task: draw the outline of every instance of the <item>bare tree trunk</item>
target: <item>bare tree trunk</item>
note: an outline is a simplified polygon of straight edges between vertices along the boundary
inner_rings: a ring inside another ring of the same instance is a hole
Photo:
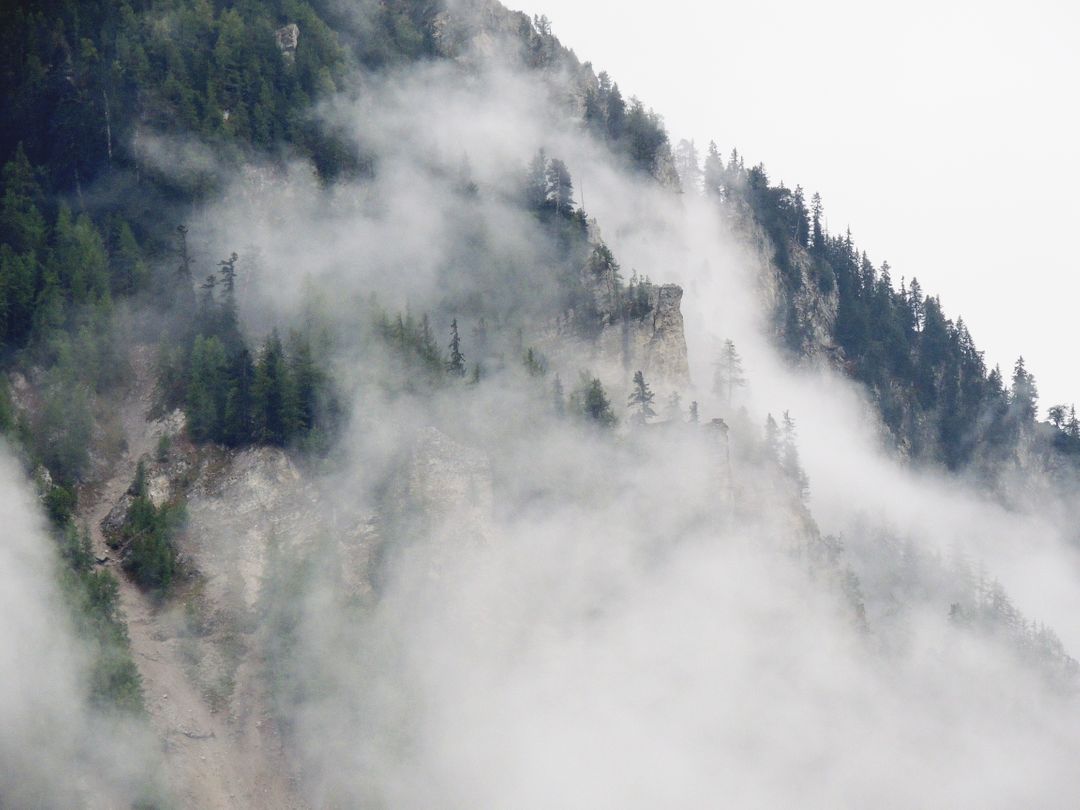
[[[111,168],[113,154],[112,150],[111,127],[111,119],[108,96],[104,88],[102,90],[107,141],[107,155],[110,168]]]

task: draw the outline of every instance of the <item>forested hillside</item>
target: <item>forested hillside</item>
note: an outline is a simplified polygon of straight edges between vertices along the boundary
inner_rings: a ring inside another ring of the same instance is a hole
[[[340,91],[357,92],[356,75],[376,75],[415,60],[433,59],[456,47],[433,3],[390,1],[352,14],[342,6],[317,2],[221,3],[156,0],[152,2],[18,2],[5,8],[0,76],[7,110],[0,134],[3,188],[0,209],[0,355],[7,370],[33,374],[38,405],[17,419],[7,377],[0,388],[0,425],[18,438],[28,463],[48,469],[61,502],[88,476],[98,396],[126,382],[124,343],[132,333],[126,300],[168,315],[161,333],[159,408],[185,407],[191,439],[237,447],[257,442],[325,450],[338,416],[313,334],[245,336],[236,315],[236,254],[197,269],[184,224],[192,208],[215,191],[217,165],[238,165],[245,160],[310,160],[327,184],[340,175],[369,176],[377,169],[369,156],[312,113],[316,104]],[[779,338],[798,363],[812,332],[795,303],[809,293],[836,309],[829,326],[836,364],[868,387],[893,438],[912,457],[959,469],[976,463],[984,473],[1015,456],[1022,441],[1034,441],[1038,453],[1080,457],[1080,424],[1072,407],[1054,406],[1048,423],[1039,421],[1034,377],[1020,358],[1010,373],[988,368],[961,319],[951,320],[914,277],[896,286],[887,263],[876,267],[848,234],[826,233],[821,199],[771,184],[763,166],[746,169],[736,150],[726,162],[711,143],[701,168],[692,145],[684,143],[674,158],[661,119],[636,99],[625,100],[617,84],[560,47],[546,21],[508,15],[498,23],[522,40],[533,69],[574,73],[569,109],[580,115],[580,127],[639,172],[691,194],[702,188],[738,230],[763,234],[786,293],[775,316]],[[587,247],[585,210],[575,204],[573,182],[565,162],[539,154],[524,172],[518,205],[565,224],[555,261],[573,269],[590,250],[594,277],[609,280],[630,317],[643,318],[650,306],[647,280],[623,292],[617,259],[605,246]],[[607,317],[570,270],[555,305],[578,313],[577,328],[595,332]],[[399,321],[381,328],[392,346],[415,340],[426,362],[441,370],[440,351],[430,329]],[[160,154],[148,161],[146,151],[190,150],[194,143],[213,156],[213,165],[163,173]],[[465,174],[459,187],[465,201],[478,191]],[[68,518],[61,508],[53,514],[61,527]]]
[[[686,717],[728,689],[776,672],[822,674],[810,712],[906,700],[930,682],[943,694],[991,658],[998,668],[979,709],[1010,730],[1001,694],[1075,695],[1078,665],[1035,606],[1021,608],[969,549],[972,536],[1057,530],[1068,541],[1080,452],[1080,422],[1073,406],[1053,405],[1041,419],[1035,377],[1022,357],[1010,369],[990,368],[965,325],[916,279],[919,269],[875,264],[848,233],[827,232],[822,199],[772,183],[763,166],[670,140],[661,116],[559,43],[547,19],[509,11],[491,0],[93,0],[13,0],[0,15],[0,431],[39,500],[60,568],[64,623],[87,649],[80,689],[93,709],[159,734],[169,777],[102,768],[124,803],[144,807],[217,801],[226,806],[358,806],[437,807],[445,785],[450,806],[528,806],[520,796],[568,807],[558,785],[545,793],[521,762],[590,755],[573,725],[581,716],[604,736],[642,706],[678,704],[687,677]],[[797,427],[817,408],[848,419],[850,400],[803,385],[824,367],[855,381],[861,406],[874,410],[872,451],[861,447],[861,425],[836,428],[863,493],[839,475],[825,490],[825,529]],[[746,329],[759,368],[745,367],[731,325],[682,302],[704,291],[699,265],[736,290],[735,256],[753,256],[753,304],[769,301],[765,339]],[[921,492],[927,516],[948,511],[919,475],[993,516],[900,521],[892,493]],[[627,760],[655,761],[671,730],[647,711]],[[605,764],[572,795],[641,800]],[[666,677],[610,686],[610,660],[635,668]],[[555,714],[549,734],[574,743],[552,752],[533,712],[538,701]],[[499,725],[486,712],[515,720],[513,745],[493,751]],[[1018,709],[1040,731],[1054,712],[1035,699]],[[919,733],[942,735],[940,703],[936,692]],[[41,779],[16,796],[64,806]],[[843,711],[850,739],[868,739],[863,718]],[[0,761],[0,805],[18,779]],[[762,747],[786,763],[791,749],[762,735]],[[795,689],[778,702],[796,714],[806,707]],[[902,725],[904,712],[889,703],[881,723]],[[485,777],[505,754],[506,785]],[[711,379],[690,377],[707,351]],[[674,794],[652,786],[646,807]],[[1048,503],[1046,523],[1022,522]],[[92,792],[83,776],[70,795]]]
[[[1036,456],[1080,457],[1080,425],[1073,405],[1056,404],[1048,408],[1049,421],[1040,420],[1036,379],[1021,356],[1010,369],[990,368],[961,317],[949,318],[939,298],[923,290],[913,267],[897,282],[887,261],[877,265],[856,245],[850,230],[840,235],[825,231],[825,211],[819,194],[808,200],[803,189],[772,185],[763,164],[748,169],[735,149],[726,162],[711,142],[701,167],[694,144],[682,141],[676,158],[683,186],[715,198],[727,217],[750,239],[764,239],[785,294],[773,317],[778,338],[794,360],[824,349],[837,365],[869,389],[892,439],[911,458],[957,470],[974,466],[988,478],[1002,462],[1015,461],[1019,449],[1034,445]],[[814,320],[824,320],[829,344],[815,346]],[[814,305],[799,309],[806,300]]]

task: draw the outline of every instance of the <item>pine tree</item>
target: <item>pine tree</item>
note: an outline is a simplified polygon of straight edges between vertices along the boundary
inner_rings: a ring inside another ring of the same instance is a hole
[[[560,419],[565,416],[565,402],[564,387],[558,374],[556,373],[554,380],[552,392],[554,414]]]
[[[119,221],[114,227],[111,248],[113,270],[112,277],[112,289],[113,293],[132,295],[145,287],[150,274],[138,244],[130,227],[127,222]]]
[[[816,191],[812,197],[811,206],[811,215],[812,239],[811,246],[815,254],[819,255],[823,255],[825,250],[825,242],[823,224],[822,225],[823,209],[822,200],[819,193]]]
[[[573,410],[583,416],[589,421],[605,428],[615,426],[617,419],[601,382],[598,378],[583,374],[580,385],[571,399],[574,406]]]
[[[464,377],[466,372],[465,357],[460,348],[460,339],[456,317],[452,321],[450,329],[449,357],[446,362],[446,368],[449,373],[458,377]]]
[[[723,199],[724,193],[724,162],[714,141],[710,141],[704,164],[703,182],[705,194],[718,199]]]
[[[215,441],[222,439],[223,420],[228,394],[227,364],[225,350],[218,337],[205,337],[200,335],[195,341],[192,351],[190,377],[187,393],[188,430],[193,440],[198,442]]]
[[[771,413],[768,413],[766,419],[764,445],[766,457],[774,461],[779,462],[781,458],[780,434],[779,427]]]
[[[795,423],[786,409],[783,414],[780,447],[780,461],[782,469],[795,486],[798,496],[802,499],[806,498],[808,485],[806,475],[800,463],[796,441],[796,434]]]
[[[534,377],[542,377],[546,375],[547,371],[547,363],[543,356],[531,346],[526,352],[523,361],[525,369],[529,376]]]
[[[234,296],[235,288],[236,271],[235,266],[239,257],[234,251],[227,259],[220,260],[218,263],[222,286],[227,300]]]
[[[45,247],[46,223],[39,207],[44,195],[35,170],[30,163],[20,141],[13,156],[3,167],[2,176],[4,193],[0,206],[0,244],[8,245],[15,254],[35,253],[40,259]]]
[[[610,89],[605,95],[605,115],[607,127],[606,129],[608,138],[613,141],[618,141],[623,135],[626,122],[626,105],[616,82],[610,85]]]
[[[916,277],[913,277],[910,284],[908,297],[909,303],[909,319],[910,327],[913,332],[919,332],[922,327],[924,311],[924,301],[922,289]]]
[[[404,326],[404,339],[407,344],[411,341],[418,356],[423,366],[428,372],[430,378],[435,379],[439,377],[445,368],[445,364],[443,360],[432,330],[428,314],[424,313],[421,318],[419,330],[415,330],[411,316],[407,314]]]
[[[558,159],[552,159],[548,166],[546,174],[546,199],[549,204],[554,207],[556,214],[569,214],[573,212],[574,205],[573,194],[573,186],[570,174],[564,162]]]
[[[689,408],[689,422],[692,424],[699,424],[699,409],[697,401],[692,401]]]
[[[1011,390],[1011,409],[1022,430],[1030,429],[1034,424],[1037,414],[1037,404],[1038,394],[1034,376],[1027,371],[1022,355],[1014,365]]]
[[[295,332],[290,336],[289,367],[295,402],[295,429],[301,433],[310,432],[316,425],[322,381],[322,375],[315,362],[309,341],[305,336]]]
[[[219,329],[222,339],[229,350],[234,352],[244,343],[240,331],[235,291],[236,283],[236,264],[238,260],[238,256],[234,251],[229,257],[218,262],[223,298],[220,308],[219,317],[220,322]]]
[[[652,405],[655,396],[645,381],[642,371],[638,370],[635,374],[633,380],[633,389],[628,399],[628,407],[638,409],[634,416],[634,421],[640,425],[646,424],[650,418],[656,415]]]
[[[257,363],[253,387],[253,430],[256,441],[283,447],[295,433],[296,419],[295,395],[280,337],[275,330],[265,343]]]
[[[230,365],[229,386],[224,409],[222,433],[222,441],[229,446],[242,446],[254,440],[252,420],[253,416],[255,369],[250,353],[246,347],[241,347],[234,356]]]
[[[693,140],[682,139],[676,147],[674,155],[675,166],[684,193],[698,194],[701,190],[703,173],[699,163],[699,156]]]
[[[735,389],[746,385],[746,380],[743,371],[741,358],[732,340],[726,339],[713,364],[714,368],[713,391],[716,395],[725,397],[727,407],[731,407]]]
[[[540,149],[533,158],[528,167],[525,178],[524,189],[525,204],[530,210],[539,211],[544,208],[547,200],[547,159],[543,149]]]

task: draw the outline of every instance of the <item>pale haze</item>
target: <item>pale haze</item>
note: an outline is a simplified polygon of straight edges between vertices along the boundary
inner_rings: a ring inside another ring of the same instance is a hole
[[[1075,320],[1080,278],[1074,235],[1080,217],[1077,90],[1080,7],[1069,2],[869,4],[839,0],[811,4],[775,1],[718,5],[677,0],[658,5],[597,0],[537,0],[522,9],[551,18],[553,32],[582,59],[612,74],[626,98],[635,95],[664,116],[673,143],[693,137],[701,152],[712,138],[726,157],[735,146],[749,165],[763,162],[773,180],[821,193],[832,232],[851,227],[856,243],[877,264],[888,259],[895,279],[918,277],[925,291],[939,295],[950,318],[963,317],[991,367],[998,362],[1007,374],[1021,353],[1039,383],[1041,407],[1080,399],[1075,358]]]

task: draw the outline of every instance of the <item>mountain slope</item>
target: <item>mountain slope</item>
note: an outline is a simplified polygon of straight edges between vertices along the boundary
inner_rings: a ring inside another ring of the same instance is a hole
[[[4,169],[0,225],[1,425],[39,488],[75,612],[89,617],[90,661],[71,670],[104,713],[121,715],[162,743],[162,763],[100,767],[84,752],[67,756],[71,776],[38,800],[200,806],[654,806],[736,794],[759,806],[838,806],[852,801],[1052,806],[1075,785],[1068,751],[1077,674],[1072,633],[1075,463],[1075,417],[1038,422],[1034,380],[1020,364],[1010,389],[986,367],[966,328],[945,318],[938,301],[872,265],[847,236],[824,233],[820,203],[769,182],[764,169],[670,145],[659,117],[558,44],[547,23],[482,0],[474,3],[157,3],[21,3],[4,11],[3,91],[13,110],[0,139]],[[50,779],[1,767],[0,798]],[[972,746],[971,727],[994,743]],[[899,447],[903,465],[877,451]]]

